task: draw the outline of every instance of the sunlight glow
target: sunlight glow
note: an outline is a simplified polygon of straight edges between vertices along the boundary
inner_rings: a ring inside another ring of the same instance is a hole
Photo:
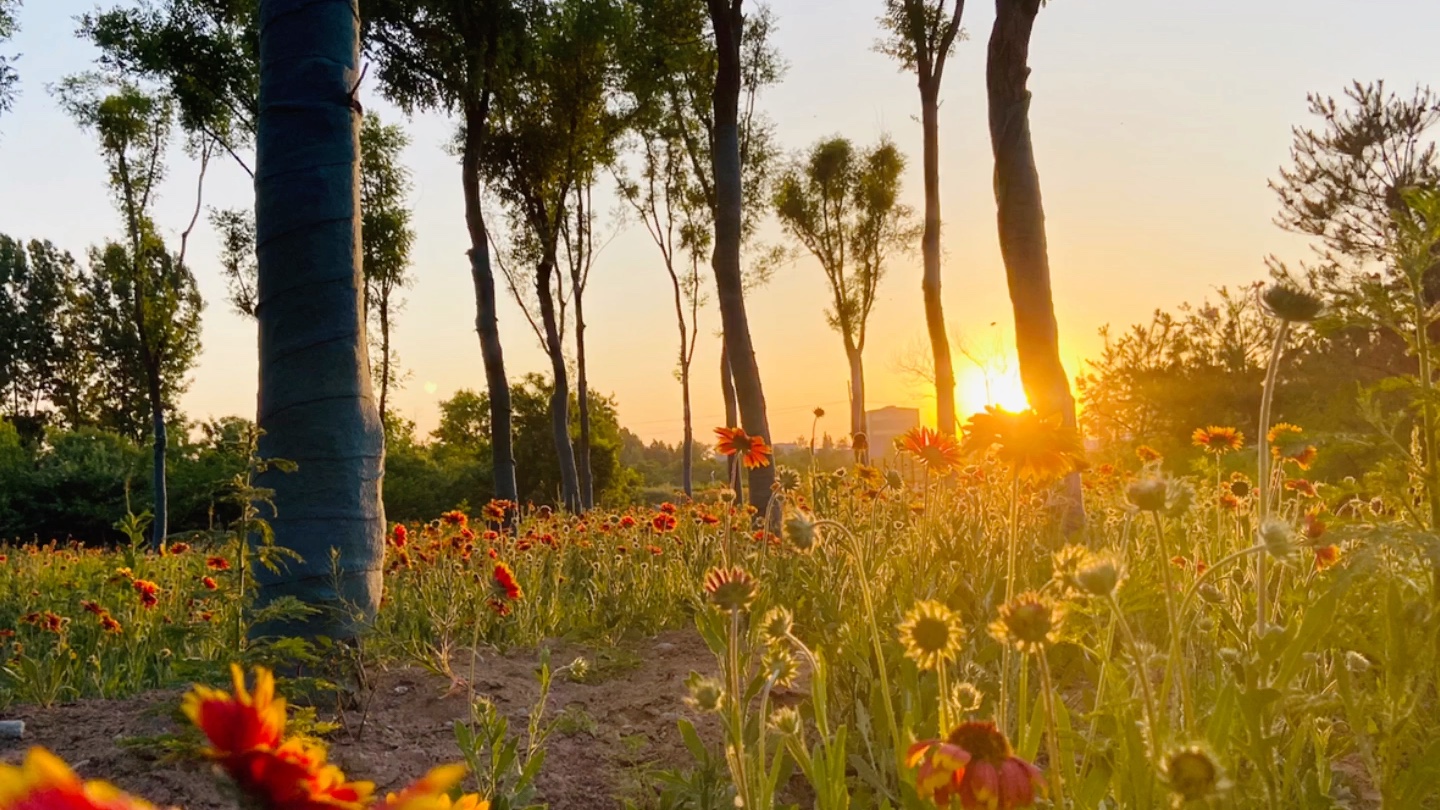
[[[990,404],[1012,411],[1025,411],[1029,406],[1018,371],[1011,364],[982,370],[973,366],[961,373],[959,397],[962,413],[978,411]]]

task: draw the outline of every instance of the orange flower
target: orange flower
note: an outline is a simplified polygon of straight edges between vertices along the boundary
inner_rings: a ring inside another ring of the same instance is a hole
[[[387,795],[383,806],[385,810],[446,810],[453,807],[463,807],[472,810],[485,810],[489,804],[472,795],[462,797],[458,803],[452,803],[448,795],[449,791],[459,784],[467,769],[462,765],[454,764],[436,767],[399,793],[391,793]]]
[[[961,465],[963,458],[959,443],[952,437],[922,426],[916,426],[899,437],[899,447],[910,454],[931,473],[943,476]]]
[[[391,537],[391,543],[395,548],[400,549],[404,548],[408,541],[408,529],[402,524],[397,523],[393,529]]]
[[[1135,451],[1137,457],[1142,463],[1147,464],[1161,460],[1163,457],[1161,453],[1148,445],[1140,445]]]
[[[1314,548],[1315,559],[1315,563],[1317,570],[1324,570],[1334,565],[1338,562],[1340,555],[1340,550],[1337,545],[1332,544]]]
[[[665,512],[659,512],[652,518],[651,523],[653,530],[659,533],[667,533],[674,530],[677,524],[677,520],[672,514]]]
[[[228,560],[222,556],[209,556],[206,561],[206,565],[210,570],[219,571],[225,571],[230,570],[231,566]]]
[[[105,613],[99,617],[100,626],[104,632],[117,635],[123,633],[123,627],[111,614]]]
[[[1284,460],[1292,462],[1301,470],[1309,470],[1313,464],[1318,454],[1317,448],[1308,445],[1302,448],[1296,449],[1283,455]]]
[[[179,555],[185,553],[190,549],[190,544],[183,542],[177,542],[170,545],[167,550],[170,555]]]
[[[513,569],[506,562],[497,562],[492,572],[492,590],[497,597],[501,597],[513,601],[523,598],[523,592],[515,578]]]
[[[762,436],[749,436],[742,428],[717,427],[714,431],[718,439],[716,448],[719,453],[726,456],[739,456],[747,470],[767,466],[772,451]]]
[[[293,739],[276,748],[261,747],[236,756],[226,765],[227,772],[240,790],[267,810],[361,810],[369,804],[373,794],[373,785],[368,782],[350,782],[337,766],[328,763],[323,749]]]
[[[1044,418],[1033,410],[1014,413],[988,405],[986,411],[972,416],[965,428],[964,450],[971,453],[990,451],[1017,476],[1036,482],[1053,480],[1084,468],[1083,448],[1078,433],[1072,428],[1065,426],[1059,414]]]
[[[1283,422],[1275,425],[1268,430],[1266,438],[1269,445],[1276,445],[1286,443],[1303,433],[1303,429],[1295,425]]]
[[[1192,440],[1195,445],[1218,455],[1242,449],[1244,442],[1244,435],[1234,427],[1225,427],[1212,425],[1204,428],[1197,428],[1192,434]]]
[[[1039,768],[1014,755],[1007,738],[990,722],[970,721],[957,726],[944,740],[924,740],[911,745],[907,757],[908,765],[917,770],[917,791],[922,799],[932,799],[938,807],[949,807],[952,799],[957,797],[965,810],[1014,810],[1033,807],[1037,787],[1044,790]]]
[[[212,757],[229,762],[239,755],[257,749],[278,747],[283,734],[286,720],[286,705],[284,699],[276,696],[273,673],[263,668],[256,668],[254,691],[247,690],[243,670],[236,664],[231,667],[234,695],[197,684],[182,700],[182,710],[192,723],[205,734],[211,745],[207,752]]]
[[[0,808],[7,810],[152,810],[150,804],[126,795],[107,783],[98,781],[82,782],[64,762],[44,749],[35,746],[28,751],[22,764],[17,766],[0,763]]]
[[[206,576],[201,579],[201,584],[208,590],[214,590],[218,589],[218,584],[214,578],[209,576]]]

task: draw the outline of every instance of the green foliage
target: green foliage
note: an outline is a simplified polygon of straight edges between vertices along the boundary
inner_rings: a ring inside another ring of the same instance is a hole
[[[409,141],[401,126],[383,123],[375,113],[366,116],[360,135],[361,162],[362,256],[365,279],[365,301],[370,330],[371,369],[379,392],[381,418],[386,418],[389,391],[398,385],[400,375],[391,339],[395,318],[403,305],[397,293],[413,281],[409,275],[410,253],[414,237],[408,200],[412,185],[408,171],[399,160]]]
[[[846,138],[834,137],[816,142],[805,157],[783,171],[776,183],[774,205],[778,218],[789,234],[817,259],[826,276],[831,296],[826,316],[831,328],[842,335],[849,350],[864,350],[868,318],[873,307],[888,255],[913,243],[919,236],[911,224],[912,211],[897,200],[906,159],[887,138],[872,148],[858,152]]]
[[[258,3],[254,0],[148,0],[138,5],[124,5],[81,15],[79,32],[100,50],[100,64],[107,71],[130,79],[162,85],[178,107],[181,128],[194,135],[219,141],[244,166],[237,154],[252,142],[258,114]]]
[[[18,82],[18,74],[10,63],[13,57],[0,55],[0,115],[9,110],[13,103]],[[22,0],[0,0],[0,44],[14,36],[18,29],[16,14]]]

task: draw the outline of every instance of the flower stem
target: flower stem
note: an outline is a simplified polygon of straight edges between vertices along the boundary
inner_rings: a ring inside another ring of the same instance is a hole
[[[1035,655],[1038,660],[1042,682],[1042,693],[1046,715],[1047,729],[1047,750],[1053,787],[1054,808],[1065,808],[1063,786],[1062,767],[1056,716],[1054,686],[1047,659],[1043,650]]]
[[[1271,453],[1269,433],[1274,391],[1285,340],[1288,334],[1290,322],[1282,319],[1275,335],[1263,390],[1260,415],[1259,436],[1257,440],[1259,501],[1257,528],[1262,533],[1269,513],[1272,472],[1270,468]],[[1268,625],[1268,605],[1266,555],[1259,555],[1255,562],[1256,596],[1257,604],[1256,627],[1258,635],[1263,635]]]
[[[1016,561],[1018,543],[1019,487],[1019,477],[1016,473],[1012,478],[1007,545],[1007,557],[1005,603],[1009,603],[1013,599]],[[998,718],[1002,725],[1007,725],[1009,721],[1009,706],[1010,682],[1013,666],[1012,651],[1007,644],[1002,652],[999,707]]]
[[[1147,662],[1142,659],[1139,644],[1114,595],[1108,597],[1109,604],[1136,665],[1136,676],[1140,683],[1149,730],[1148,736],[1151,741],[1152,749],[1157,745],[1159,732],[1156,706],[1149,682]]]

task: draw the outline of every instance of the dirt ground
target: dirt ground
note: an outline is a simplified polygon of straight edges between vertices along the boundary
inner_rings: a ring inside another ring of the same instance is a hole
[[[708,739],[718,735],[683,704],[685,676],[692,671],[713,672],[714,659],[694,632],[674,632],[605,651],[563,643],[550,644],[552,669],[583,655],[592,664],[592,674],[580,683],[558,676],[553,682],[547,717],[563,719],[550,741],[539,782],[540,798],[556,810],[618,807],[620,795],[639,799],[636,775],[652,768],[687,767],[691,761],[677,731],[677,719],[688,715]],[[182,690],[166,690],[123,700],[86,700],[49,709],[21,707],[0,716],[27,722],[23,741],[0,741],[0,761],[17,762],[29,746],[42,745],[69,761],[84,778],[104,778],[159,805],[208,810],[233,807],[208,765],[165,755],[160,745],[134,744],[183,729],[177,709]],[[359,713],[347,712],[349,727],[330,736],[331,757],[353,778],[373,780],[381,792],[397,789],[437,764],[459,760],[452,724],[471,715],[464,688],[454,690],[449,679],[415,667],[402,667],[371,674],[375,687],[362,734],[353,732]],[[538,696],[536,650],[483,657],[475,691],[490,697],[509,720],[512,733],[523,730],[526,714]],[[469,672],[468,658],[454,667],[463,676]],[[333,719],[334,712],[321,709],[321,719]]]

